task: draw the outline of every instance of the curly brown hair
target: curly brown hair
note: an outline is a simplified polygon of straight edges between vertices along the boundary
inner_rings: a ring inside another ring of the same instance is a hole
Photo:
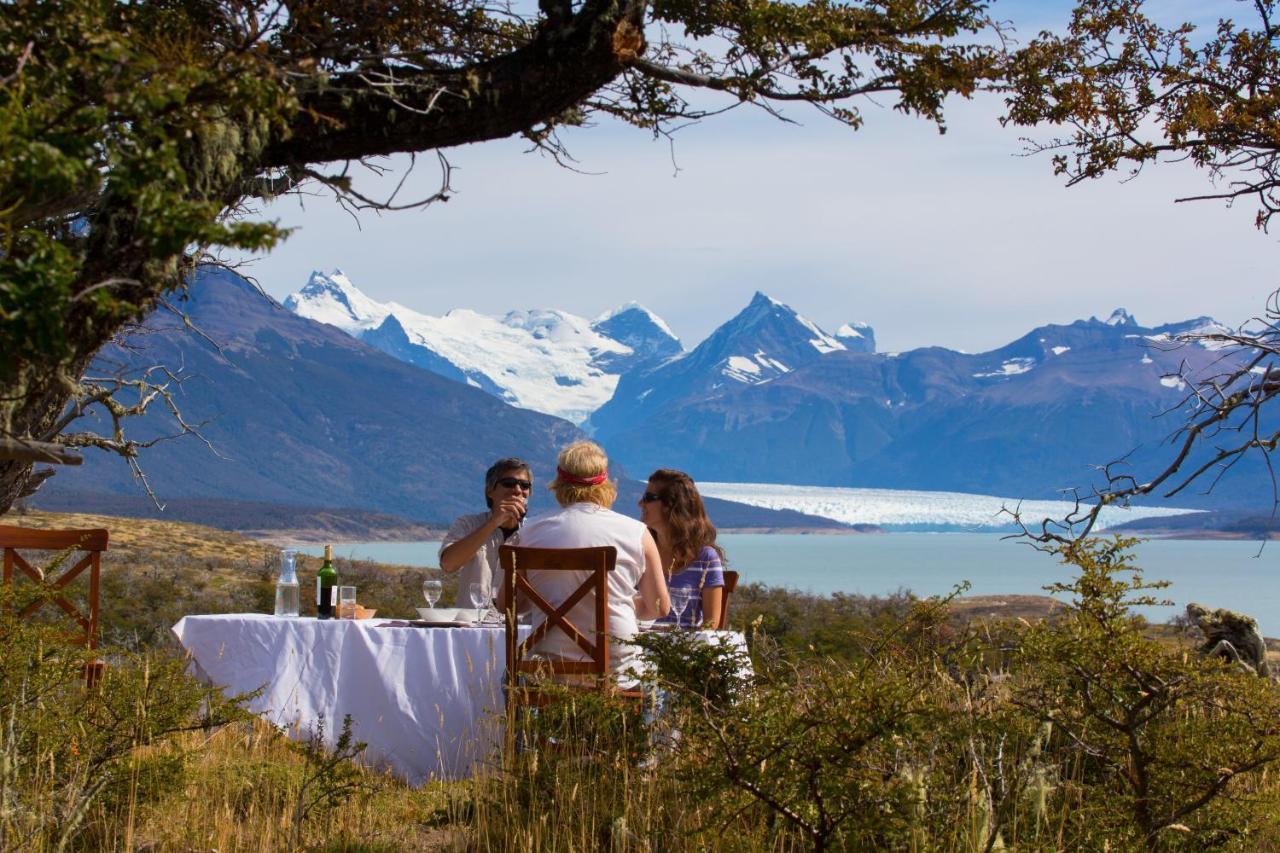
[[[728,565],[723,550],[716,542],[717,530],[707,517],[704,504],[693,480],[686,472],[670,469],[659,469],[650,474],[649,481],[657,490],[671,540],[669,546],[673,557],[672,572],[680,571],[697,559],[702,549],[709,546],[716,551],[722,563]],[[659,536],[652,530],[656,540]]]

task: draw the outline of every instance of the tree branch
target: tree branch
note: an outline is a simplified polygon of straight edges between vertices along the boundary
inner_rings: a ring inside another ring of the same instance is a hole
[[[0,458],[27,462],[72,465],[79,465],[83,463],[83,457],[60,444],[20,438],[6,438],[0,438]]]
[[[561,22],[545,21],[530,43],[497,58],[448,70],[415,70],[384,66],[373,70],[385,75],[385,85],[370,87],[367,69],[335,75],[324,84],[300,95],[303,117],[293,135],[270,146],[258,164],[264,168],[280,168],[453,146],[515,135],[577,105],[616,78],[644,48],[642,30],[647,3],[636,0],[587,0],[577,14]]]

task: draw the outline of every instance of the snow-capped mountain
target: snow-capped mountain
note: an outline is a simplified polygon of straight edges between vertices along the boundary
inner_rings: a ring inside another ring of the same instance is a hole
[[[593,330],[623,344],[635,353],[643,354],[646,361],[654,361],[680,355],[683,351],[680,341],[664,321],[635,301],[597,317],[591,324]],[[628,364],[626,369],[633,369],[635,362]]]
[[[873,330],[868,324],[861,322],[843,324],[835,333],[836,339],[841,342],[848,351],[856,352],[871,353],[875,352],[875,338]]]
[[[741,353],[754,339],[736,327],[740,320],[771,311],[759,296],[750,307],[690,354],[649,371],[624,375],[614,399],[592,417],[595,434],[627,470],[640,473],[659,467],[680,468],[700,480],[903,489],[977,491],[1049,499],[1060,489],[1080,488],[1083,495],[1098,481],[1096,466],[1124,458],[1135,476],[1149,475],[1169,461],[1169,435],[1182,421],[1192,382],[1237,368],[1249,356],[1200,339],[1182,345],[1173,335],[1221,333],[1227,328],[1208,317],[1148,328],[1125,311],[1064,325],[1044,325],[998,349],[973,355],[937,347],[887,354],[854,352],[849,347],[817,355],[762,382],[733,375],[726,357]],[[1258,494],[1267,481],[1262,466],[1228,471],[1222,496]],[[803,352],[810,332],[793,322],[791,357]],[[775,338],[761,348],[771,357],[786,363]],[[1181,493],[1182,501],[1219,500]]]
[[[107,347],[98,357],[103,369],[132,375],[154,364],[183,365],[193,379],[183,384],[181,408],[216,450],[216,456],[197,441],[160,442],[146,454],[148,481],[163,498],[261,502],[310,507],[352,507],[438,523],[480,507],[484,471],[496,455],[517,455],[530,460],[539,483],[552,475],[558,448],[582,434],[564,420],[508,406],[486,394],[395,360],[335,328],[284,312],[249,283],[228,270],[202,267],[192,276],[182,309],[218,346],[200,336],[181,333],[181,322],[159,309],[146,318],[146,328],[121,348]],[[91,454],[54,488],[120,495],[141,495],[132,471],[108,454]],[[161,407],[152,407],[131,426],[144,436],[173,434],[173,421]],[[547,506],[546,490],[536,490],[534,507]]]
[[[513,405],[550,414],[580,423],[612,396],[621,373],[683,352],[680,342],[661,319],[634,302],[591,321],[563,311],[544,309],[510,312],[502,318],[458,308],[440,317],[423,314],[396,303],[379,303],[363,294],[339,269],[330,274],[314,272],[305,286],[284,300],[285,307],[303,317],[333,325],[399,359],[484,390]]]
[[[784,304],[758,291],[747,306],[689,353],[642,370],[633,370],[623,376],[612,399],[591,417],[590,428],[610,433],[662,409],[675,401],[702,398],[740,387],[765,385],[829,354],[848,351],[868,352],[874,350],[874,332],[864,324],[845,324],[838,335],[832,335]]]
[[[329,275],[314,271],[304,287],[284,300],[284,307],[305,318],[335,326],[351,335],[358,337],[362,332],[378,326],[390,312],[391,306],[376,302],[360,291],[340,269],[336,269]]]

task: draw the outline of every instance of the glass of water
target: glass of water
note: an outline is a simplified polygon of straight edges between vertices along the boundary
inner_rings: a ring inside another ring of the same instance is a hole
[[[443,586],[442,582],[439,578],[429,577],[423,581],[422,588],[423,594],[429,608],[434,608],[442,594]]]
[[[354,619],[356,615],[356,586],[339,586],[339,595],[338,614],[339,618]]]

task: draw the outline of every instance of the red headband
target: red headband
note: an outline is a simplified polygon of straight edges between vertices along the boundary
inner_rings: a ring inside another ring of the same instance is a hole
[[[561,467],[557,467],[557,479],[561,482],[571,485],[580,486],[591,486],[598,485],[605,482],[608,478],[608,469],[597,475],[589,477],[578,477],[566,471]]]

